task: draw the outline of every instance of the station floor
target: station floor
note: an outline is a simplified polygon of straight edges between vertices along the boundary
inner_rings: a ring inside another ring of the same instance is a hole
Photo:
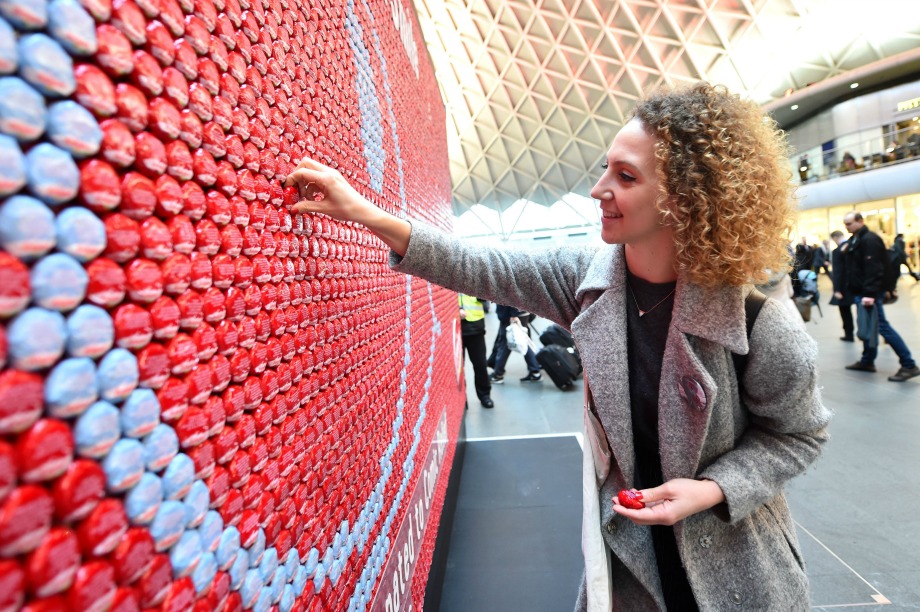
[[[838,309],[826,304],[830,294],[830,282],[821,276],[823,318],[817,311],[807,328],[820,346],[819,371],[824,402],[836,413],[830,427],[832,438],[818,462],[786,487],[811,583],[811,609],[920,610],[920,377],[899,384],[886,379],[899,368],[897,357],[887,345],[881,345],[875,374],[844,370],[844,366],[859,359],[862,343],[843,343]],[[573,392],[561,392],[545,377],[541,383],[521,383],[518,379],[527,373],[522,357],[511,355],[504,384],[493,386],[494,409],[482,409],[472,390],[471,366],[467,360],[468,409],[465,418],[466,445],[440,602],[441,612],[500,611],[555,612],[572,609],[583,567],[580,550],[582,381]],[[905,274],[900,281],[900,301],[885,308],[888,318],[920,360],[920,285]],[[493,313],[486,318],[490,346],[498,325]],[[538,320],[534,325],[539,329],[549,323]]]

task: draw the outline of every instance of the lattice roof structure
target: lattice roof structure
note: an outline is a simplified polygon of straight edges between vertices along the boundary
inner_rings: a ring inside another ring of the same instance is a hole
[[[920,1],[907,0],[636,0],[606,2],[598,0],[415,0],[420,22],[447,108],[454,211],[458,216],[476,203],[503,212],[521,199],[550,207],[568,193],[587,195],[599,173],[599,166],[610,141],[640,95],[662,84],[707,80],[721,83],[764,104],[800,88],[920,47]]]

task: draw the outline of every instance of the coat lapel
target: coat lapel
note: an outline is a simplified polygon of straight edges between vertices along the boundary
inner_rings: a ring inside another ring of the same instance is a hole
[[[703,443],[706,437],[711,409],[717,390],[716,384],[698,359],[691,344],[691,339],[681,332],[673,333],[673,327],[666,346],[659,389],[659,437],[662,474],[664,482],[675,478],[695,478]]]
[[[579,349],[598,415],[607,436],[614,460],[611,468],[622,487],[633,481],[634,456],[629,393],[625,304],[625,261],[622,255],[622,246],[615,245],[601,250],[595,259],[577,293],[582,302],[591,301],[572,322],[572,330],[579,343]]]
[[[672,321],[664,353],[659,391],[659,433],[662,474],[665,481],[676,478],[695,478],[717,394],[731,391],[719,388],[716,380],[724,380],[728,369],[733,367],[730,352],[746,354],[748,350],[744,313],[744,290],[740,287],[710,288],[679,282],[672,317]]]
[[[627,362],[627,344],[625,317],[610,318],[609,313],[622,311],[625,306],[623,292],[606,291],[574,320],[572,326],[574,336],[582,338],[579,349],[598,415],[607,437],[615,462],[610,468],[619,470],[623,486],[633,481],[634,453],[631,419]]]

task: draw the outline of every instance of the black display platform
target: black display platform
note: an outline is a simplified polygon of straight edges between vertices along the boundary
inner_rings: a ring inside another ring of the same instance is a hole
[[[549,612],[572,609],[584,566],[580,546],[581,522],[581,448],[574,436],[465,441],[456,505],[452,512],[452,526],[447,543],[446,565],[438,594],[434,562],[424,609],[445,612],[463,612],[487,610]],[[447,528],[447,505],[440,526]]]

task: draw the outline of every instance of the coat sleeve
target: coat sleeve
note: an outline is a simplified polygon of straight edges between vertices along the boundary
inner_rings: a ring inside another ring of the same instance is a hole
[[[510,248],[485,247],[470,245],[418,222],[413,222],[409,245],[404,258],[390,252],[390,265],[394,270],[421,277],[449,289],[480,297],[500,304],[513,306],[562,324],[568,327],[580,310],[575,293],[597,249],[590,248],[562,248],[533,251]]]
[[[751,347],[742,383],[742,399],[749,413],[749,422],[733,449],[720,457],[703,471],[701,477],[715,481],[721,487],[726,499],[726,505],[715,510],[720,517],[734,523],[746,517],[761,505],[779,494],[787,481],[804,471],[818,456],[829,437],[826,428],[832,413],[823,405],[817,383],[817,345],[803,328],[792,325],[777,303],[769,299],[761,311],[751,335]]]

